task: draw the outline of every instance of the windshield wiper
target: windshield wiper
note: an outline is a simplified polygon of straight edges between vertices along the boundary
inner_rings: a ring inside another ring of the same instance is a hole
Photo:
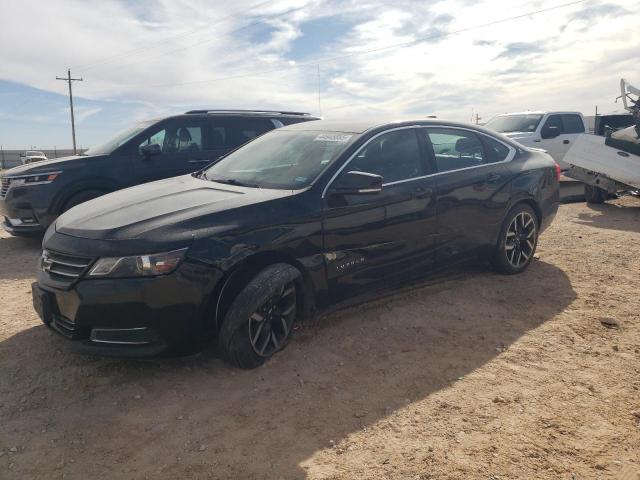
[[[236,179],[223,177],[219,177],[215,176],[217,177],[212,177],[208,178],[212,181],[236,186],[250,187],[255,188],[259,185],[253,183],[243,182]]]

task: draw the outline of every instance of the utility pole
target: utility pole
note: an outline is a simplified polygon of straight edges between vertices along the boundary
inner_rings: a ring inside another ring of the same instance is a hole
[[[73,81],[83,81],[83,78],[72,78],[71,76],[70,69],[68,69],[68,73],[67,77],[56,77],[57,80],[62,80],[68,82],[69,94],[70,105],[71,121],[72,131],[73,147],[74,155],[76,155],[76,137],[75,132],[74,111],[73,107],[72,84]]]
[[[4,169],[5,163],[5,156],[4,152],[3,145],[0,145],[0,151],[1,155],[0,162],[0,169]]]
[[[323,116],[322,115],[321,100],[321,83],[320,68],[320,64],[317,64],[317,79],[318,99],[318,103],[319,117]]]
[[[479,125],[479,121],[483,118],[481,117],[480,117],[478,112],[476,112],[475,115],[475,124],[478,125]]]

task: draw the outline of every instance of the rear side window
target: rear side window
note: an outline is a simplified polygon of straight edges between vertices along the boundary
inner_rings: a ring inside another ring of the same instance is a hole
[[[232,149],[237,147],[274,128],[273,124],[267,119],[245,118],[235,118],[214,118],[211,122],[211,139],[207,148],[212,150],[223,149]]]
[[[564,129],[564,134],[581,133],[585,133],[585,130],[582,118],[578,115],[572,114],[562,114],[562,121]]]
[[[511,151],[506,145],[488,136],[481,136],[482,141],[485,146],[485,151],[487,158],[487,163],[493,163],[505,161],[508,157]]]
[[[438,172],[444,172],[477,166],[485,164],[486,160],[483,145],[478,136],[471,132],[456,129],[438,128],[427,128],[428,139],[433,147]]]

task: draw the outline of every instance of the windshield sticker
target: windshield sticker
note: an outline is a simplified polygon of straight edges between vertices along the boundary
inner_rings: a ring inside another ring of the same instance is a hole
[[[320,134],[315,137],[314,141],[337,142],[344,143],[348,141],[352,136],[347,134],[329,134],[323,133],[325,134]]]

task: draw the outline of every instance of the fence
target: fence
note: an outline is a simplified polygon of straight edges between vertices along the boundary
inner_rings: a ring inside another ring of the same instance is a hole
[[[23,164],[19,154],[23,154],[25,150],[0,150],[0,169],[8,169]],[[53,159],[73,155],[73,150],[69,149],[61,149],[59,150],[56,149],[52,150],[37,150],[44,153],[48,159]]]

